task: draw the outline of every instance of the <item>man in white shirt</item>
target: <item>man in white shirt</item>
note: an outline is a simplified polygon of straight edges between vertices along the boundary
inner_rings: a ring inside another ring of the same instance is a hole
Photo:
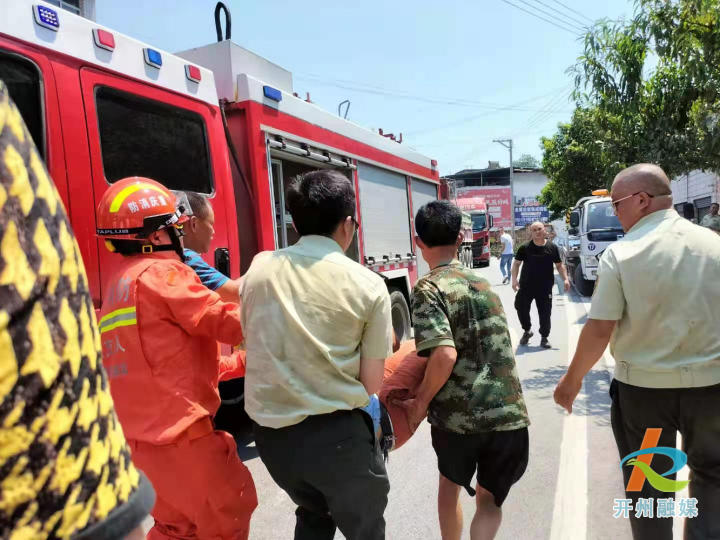
[[[570,412],[585,376],[602,355],[609,342],[616,361],[614,379],[611,385],[613,430],[622,463],[627,497],[636,505],[638,498],[656,500],[672,496],[663,485],[659,487],[625,459],[642,448],[667,447],[675,448],[677,432],[681,434],[690,474],[689,495],[697,500],[698,515],[685,521],[685,539],[720,538],[720,399],[720,279],[720,238],[710,231],[681,218],[673,208],[670,182],[664,171],[655,165],[639,164],[624,170],[616,178],[612,187],[612,205],[627,235],[607,248],[600,261],[598,282],[587,322],[582,331],[575,355],[567,373],[560,381],[555,392],[555,401]],[[672,539],[672,520],[630,514],[634,540]],[[675,461],[660,452],[643,462],[659,475],[669,472]],[[675,482],[675,474],[665,474],[668,482]]]
[[[361,409],[369,403],[369,395],[380,391],[384,370],[384,359],[391,355],[393,339],[390,300],[383,278],[345,256],[357,230],[355,193],[352,182],[339,172],[322,170],[299,176],[287,190],[286,201],[301,241],[291,247],[257,255],[245,277],[242,293],[242,320],[247,356],[245,409],[252,420],[257,449],[272,478],[298,506],[294,540],[333,539],[338,527],[347,540],[385,540],[384,512],[390,486],[371,417]]]
[[[511,235],[506,233],[503,227],[499,228],[500,237],[500,241],[502,244],[502,250],[500,258],[500,266],[503,277],[503,285],[509,282],[511,274],[511,267],[514,255],[514,244]]]

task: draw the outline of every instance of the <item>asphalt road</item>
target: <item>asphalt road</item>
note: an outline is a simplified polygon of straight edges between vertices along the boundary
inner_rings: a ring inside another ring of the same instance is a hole
[[[555,404],[552,397],[557,381],[565,371],[576,346],[580,331],[587,318],[590,299],[581,297],[573,290],[567,294],[561,291],[559,278],[553,301],[551,350],[540,349],[537,331],[537,315],[533,312],[533,325],[536,335],[526,347],[517,346],[522,330],[513,306],[514,293],[509,285],[503,285],[497,260],[493,260],[491,266],[477,271],[488,278],[503,302],[508,319],[527,405],[531,419],[529,467],[522,479],[514,486],[503,507],[503,523],[496,538],[510,540],[618,540],[631,539],[629,520],[613,517],[614,499],[624,497],[622,477],[610,422],[609,383],[614,362],[608,353],[588,375],[572,415],[568,415]],[[387,467],[392,484],[386,515],[388,540],[440,539],[436,508],[438,475],[428,424],[424,422],[412,439],[403,448],[391,453]],[[293,538],[295,507],[286,494],[275,485],[258,457],[250,435],[240,439],[239,453],[253,474],[260,503],[252,519],[250,540],[280,540]],[[469,538],[468,527],[474,511],[474,499],[462,492],[461,499],[465,515],[465,538]],[[676,518],[676,538],[680,538],[682,522]],[[345,538],[339,532],[335,538]]]

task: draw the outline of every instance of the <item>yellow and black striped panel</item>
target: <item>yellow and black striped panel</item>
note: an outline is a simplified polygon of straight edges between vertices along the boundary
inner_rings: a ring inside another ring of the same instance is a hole
[[[139,476],[130,459],[130,454],[110,397],[107,378],[101,364],[101,341],[88,288],[88,283],[78,247],[55,187],[49,177],[18,112],[0,80],[0,539],[66,538],[106,518],[109,513],[129,499],[138,488]]]

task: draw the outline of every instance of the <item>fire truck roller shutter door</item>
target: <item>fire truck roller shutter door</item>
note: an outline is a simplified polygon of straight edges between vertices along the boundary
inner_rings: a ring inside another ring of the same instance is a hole
[[[413,178],[411,183],[413,212],[416,214],[419,209],[424,205],[434,200],[437,200],[437,185],[429,182],[423,181]],[[416,251],[418,270],[418,279],[424,276],[430,270],[429,266],[422,256],[418,247]]]
[[[411,237],[408,202],[407,181],[405,176],[381,168],[360,163],[358,167],[359,177],[360,206],[362,214],[362,231],[364,242],[365,256],[374,257],[376,261],[382,262],[385,255],[391,259],[399,255],[406,257],[411,251]]]

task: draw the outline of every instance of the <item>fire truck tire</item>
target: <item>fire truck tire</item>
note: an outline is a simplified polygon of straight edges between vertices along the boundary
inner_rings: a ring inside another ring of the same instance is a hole
[[[411,323],[411,318],[408,305],[404,295],[398,288],[389,289],[391,304],[391,315],[393,328],[400,342],[410,339]]]

